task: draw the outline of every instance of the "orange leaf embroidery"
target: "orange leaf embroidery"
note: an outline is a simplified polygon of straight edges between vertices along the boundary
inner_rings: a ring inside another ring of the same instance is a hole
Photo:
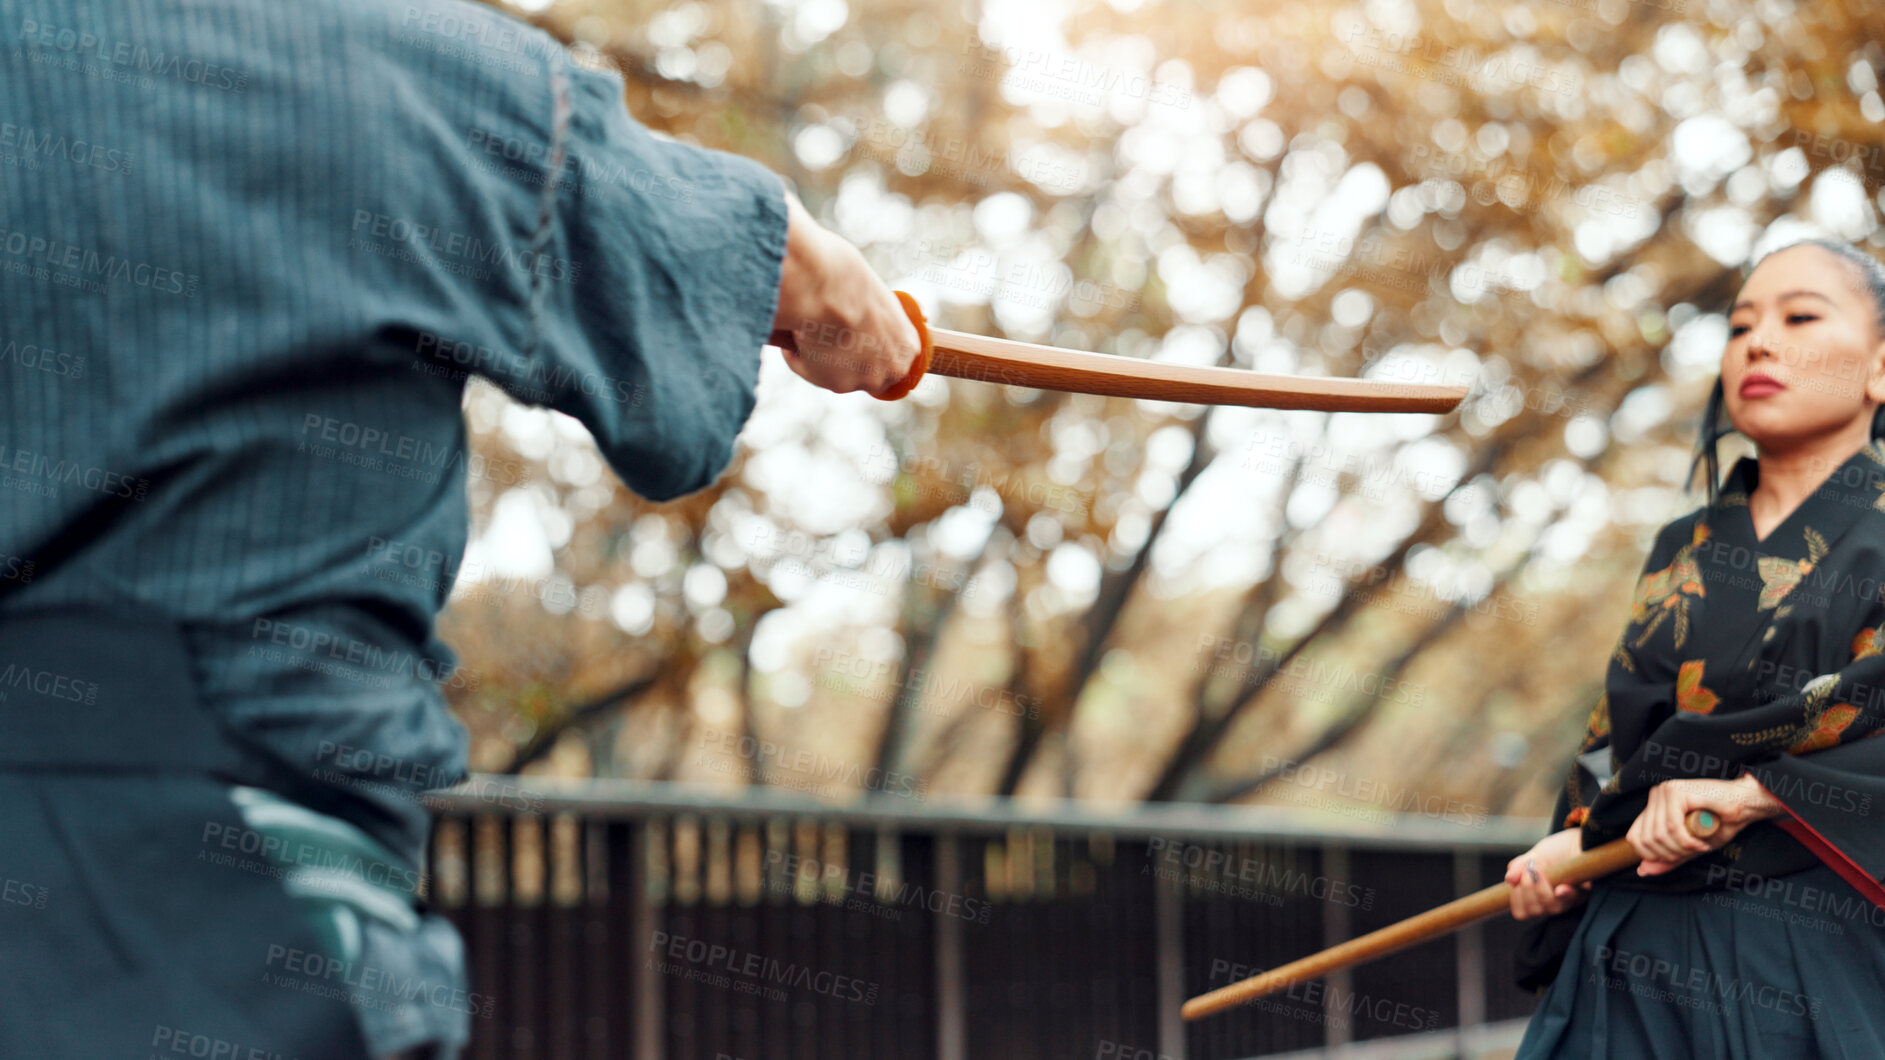
[[[1878,654],[1885,649],[1885,640],[1880,634],[1885,627],[1863,629],[1855,636],[1852,642],[1853,660],[1857,661]]]
[[[1842,734],[1859,715],[1858,707],[1845,703],[1840,703],[1829,707],[1819,714],[1816,725],[1789,746],[1788,751],[1795,754],[1808,753],[1837,745]]]
[[[1704,667],[1704,660],[1690,660],[1682,664],[1679,670],[1676,685],[1676,697],[1679,710],[1708,715],[1719,702],[1719,697],[1701,684]]]

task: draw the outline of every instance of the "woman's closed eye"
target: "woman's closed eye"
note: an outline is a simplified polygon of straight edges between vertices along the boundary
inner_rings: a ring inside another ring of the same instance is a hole
[[[1788,324],[1798,324],[1810,322],[1819,319],[1818,315],[1808,314],[1791,314],[1786,318]],[[1730,337],[1737,337],[1749,330],[1748,325],[1740,324],[1731,326]]]

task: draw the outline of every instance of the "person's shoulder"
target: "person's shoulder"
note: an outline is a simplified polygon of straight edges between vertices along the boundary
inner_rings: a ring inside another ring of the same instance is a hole
[[[429,60],[421,66],[434,72],[455,71],[454,77],[475,74],[499,80],[512,76],[540,80],[552,66],[566,61],[567,51],[552,35],[519,17],[474,0],[405,0],[395,5],[378,0],[343,0],[339,21],[352,26],[384,28],[382,40],[404,50],[422,53]]]

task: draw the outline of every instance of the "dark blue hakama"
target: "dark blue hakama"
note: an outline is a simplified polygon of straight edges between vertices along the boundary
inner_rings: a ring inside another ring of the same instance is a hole
[[[1565,960],[1534,1015],[1516,1056],[1517,1060],[1637,1060],[1684,1057],[1730,1060],[1787,1060],[1826,1057],[1885,1057],[1885,913],[1823,865],[1740,889],[1682,893],[1629,890],[1600,884],[1594,888]]]

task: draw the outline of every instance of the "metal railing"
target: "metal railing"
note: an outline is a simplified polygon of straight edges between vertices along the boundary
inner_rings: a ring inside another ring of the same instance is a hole
[[[427,798],[437,817],[429,898],[461,927],[472,967],[474,1057],[525,1060],[862,1060],[1179,1060],[1225,1060],[1452,1032],[1452,1055],[1471,1056],[1475,1034],[1527,1015],[1534,1000],[1508,983],[1513,924],[1499,920],[1187,1026],[1177,1015],[1182,1000],[1497,882],[1506,861],[1544,832],[1542,820],[1491,818],[1472,825],[1405,814],[1333,825],[1293,809],[1173,805],[1101,809],[1002,802],[926,804],[888,797],[840,806],[766,787],[733,794],[692,786],[603,781],[561,783],[485,777]]]

